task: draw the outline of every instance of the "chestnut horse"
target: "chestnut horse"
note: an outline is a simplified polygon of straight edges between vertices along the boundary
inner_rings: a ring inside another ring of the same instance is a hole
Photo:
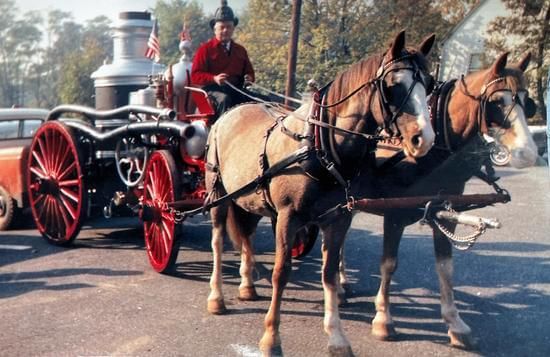
[[[432,112],[432,124],[437,133],[434,148],[425,156],[419,159],[407,158],[396,165],[392,166],[377,178],[376,186],[380,195],[386,197],[404,197],[443,194],[462,194],[467,181],[478,172],[487,159],[486,145],[481,135],[492,131],[497,133],[500,142],[512,152],[511,164],[518,168],[533,166],[537,156],[537,149],[527,128],[525,108],[533,108],[534,103],[527,95],[524,73],[530,60],[530,54],[526,55],[517,65],[506,67],[508,53],[503,53],[488,69],[470,74],[446,86],[448,95],[441,92],[438,102],[443,105],[436,109],[437,103],[430,100]],[[422,216],[417,210],[393,209],[385,212],[384,219],[383,255],[381,261],[381,283],[375,299],[376,314],[372,323],[372,334],[378,338],[386,340],[395,338],[396,333],[390,311],[389,290],[392,276],[397,267],[397,256],[399,244],[405,227],[418,221]],[[440,284],[441,314],[448,327],[448,333],[452,345],[470,349],[473,344],[470,327],[461,319],[453,298],[452,276],[453,270],[451,242],[434,226],[433,233],[437,272]],[[341,262],[340,271],[340,284],[346,283],[345,271]],[[377,151],[377,157],[388,158],[388,152]],[[445,225],[454,233],[455,225]],[[372,187],[372,180],[367,180]],[[437,93],[432,96],[437,98]]]
[[[250,191],[239,195],[211,209],[212,227],[213,270],[210,282],[211,292],[208,298],[208,311],[215,314],[223,313],[225,309],[222,287],[222,243],[226,230],[234,244],[241,252],[239,298],[246,300],[257,299],[252,276],[254,265],[252,239],[261,216],[271,217],[275,223],[276,252],[272,277],[272,299],[265,321],[265,331],[260,342],[260,349],[265,356],[281,350],[279,333],[281,298],[291,270],[291,251],[296,233],[308,223],[346,197],[344,186],[357,175],[358,164],[372,157],[369,152],[375,145],[373,134],[382,126],[401,134],[409,157],[424,156],[432,146],[435,134],[430,124],[426,100],[427,63],[425,58],[434,43],[435,35],[427,37],[417,50],[405,48],[405,31],[397,35],[386,53],[372,56],[351,66],[348,70],[338,75],[325,92],[324,106],[314,101],[304,105],[288,116],[276,118],[266,104],[245,104],[228,111],[212,127],[208,143],[206,183],[210,199],[215,199],[241,189],[264,173],[266,169],[275,167],[302,148],[315,148],[315,152],[305,160],[285,167]],[[336,291],[340,251],[349,217],[343,217],[320,227],[323,232],[323,285],[325,300],[324,328],[329,337],[329,352],[352,355],[350,345],[341,329]],[[324,140],[326,144],[325,149],[318,149],[316,144]],[[323,107],[321,115],[315,115],[314,107]],[[318,133],[326,129],[324,139]]]

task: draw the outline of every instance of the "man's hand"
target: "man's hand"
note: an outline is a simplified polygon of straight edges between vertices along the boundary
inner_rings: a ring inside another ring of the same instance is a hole
[[[245,74],[244,77],[244,86],[246,87],[253,83],[253,79],[251,75],[247,74]]]
[[[228,75],[225,73],[221,73],[219,74],[214,76],[214,78],[213,78],[216,84],[221,85],[223,85],[227,79]]]

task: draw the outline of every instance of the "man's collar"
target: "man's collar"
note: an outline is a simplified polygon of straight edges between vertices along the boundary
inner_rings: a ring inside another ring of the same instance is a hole
[[[216,47],[217,46],[221,44],[223,43],[215,37],[213,37],[213,43]],[[229,41],[231,47],[231,43],[234,41],[232,40]]]

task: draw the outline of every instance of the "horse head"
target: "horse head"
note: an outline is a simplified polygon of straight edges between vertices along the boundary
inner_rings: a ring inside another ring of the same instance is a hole
[[[491,134],[512,153],[511,165],[516,168],[523,168],[533,166],[537,158],[537,148],[528,129],[527,119],[535,114],[536,107],[533,100],[529,97],[524,73],[531,59],[531,54],[527,53],[517,64],[507,66],[509,52],[505,52],[499,56],[489,68],[474,75],[471,81],[462,80],[462,88],[466,95],[475,100],[475,110],[470,110],[470,122],[478,125],[481,132]]]
[[[403,141],[403,148],[406,155],[417,158],[425,155],[433,145],[435,136],[430,120],[426,97],[430,94],[433,88],[434,78],[429,74],[427,57],[435,41],[435,35],[431,35],[425,38],[417,48],[405,48],[405,30],[396,36],[389,49],[384,55],[377,73],[377,89],[384,127],[386,131],[393,135],[397,134],[401,136]]]

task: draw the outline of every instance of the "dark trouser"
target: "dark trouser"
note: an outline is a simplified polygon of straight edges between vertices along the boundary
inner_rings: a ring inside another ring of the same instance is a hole
[[[247,102],[252,102],[255,100],[234,90],[228,86],[220,86],[216,84],[212,84],[203,87],[202,89],[206,91],[213,105],[215,112],[214,121],[227,111],[234,106]],[[268,101],[269,99],[262,95],[257,94],[241,88],[242,91],[252,96]]]

